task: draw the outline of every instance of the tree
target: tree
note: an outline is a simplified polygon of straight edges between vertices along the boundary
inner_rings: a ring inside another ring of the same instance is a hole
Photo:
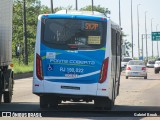
[[[96,6],[93,6],[93,10],[96,11],[97,11],[104,14],[106,17],[108,13],[109,14],[110,14],[110,10],[109,12],[108,8],[101,7],[100,5]],[[90,5],[85,7],[84,7],[79,10],[91,11],[92,10],[92,6]]]
[[[126,50],[125,56],[131,56],[129,54],[129,50],[130,50],[132,46],[131,42],[130,42],[126,40],[125,39],[124,43]]]
[[[28,49],[28,53],[30,58],[30,62],[32,60],[31,57],[33,58],[33,54],[35,41],[36,37],[36,29],[38,17],[39,14],[45,13],[49,13],[50,11],[50,9],[49,8],[45,6],[41,6],[41,4],[40,0],[27,0],[26,3],[26,15],[27,29],[27,33]],[[22,53],[23,54],[23,36],[23,0],[14,0],[13,9],[13,42],[12,46],[13,50],[11,51],[15,51],[15,48],[16,44],[20,44],[21,45]]]

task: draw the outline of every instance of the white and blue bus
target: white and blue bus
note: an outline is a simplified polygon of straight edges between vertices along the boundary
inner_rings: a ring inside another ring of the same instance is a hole
[[[70,101],[79,102],[83,101],[87,102],[94,101],[95,107],[99,107],[105,109],[111,109],[114,104],[115,99],[119,92],[120,78],[121,48],[121,29],[118,25],[114,24],[111,20],[107,18],[102,14],[98,12],[69,11],[63,10],[54,14],[50,14],[40,15],[38,18],[37,34],[36,38],[35,53],[34,65],[33,82],[33,93],[40,97],[40,108],[45,108],[50,106],[55,107],[63,101]]]

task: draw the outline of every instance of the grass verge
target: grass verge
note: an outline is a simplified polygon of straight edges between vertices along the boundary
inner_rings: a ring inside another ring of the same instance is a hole
[[[25,73],[30,72],[34,71],[33,70],[33,62],[29,62],[28,65],[24,65],[22,62],[18,62],[20,61],[14,58],[13,61],[14,66],[13,69],[15,74]]]

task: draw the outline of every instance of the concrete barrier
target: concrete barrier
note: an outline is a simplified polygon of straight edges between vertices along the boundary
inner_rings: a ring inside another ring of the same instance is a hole
[[[33,77],[33,72],[30,72],[26,73],[22,73],[14,74],[14,80],[25,78],[29,77]]]

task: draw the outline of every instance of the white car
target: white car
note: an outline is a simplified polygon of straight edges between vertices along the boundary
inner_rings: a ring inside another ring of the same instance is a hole
[[[160,69],[160,58],[158,58],[155,63],[154,65],[155,73],[155,74],[159,73]]]
[[[126,67],[126,79],[128,79],[128,77],[144,77],[144,79],[147,79],[147,73],[145,63],[141,60],[130,60]]]
[[[129,57],[124,57],[122,60],[121,64],[121,68],[124,70],[127,64],[130,60],[133,60],[133,58]]]
[[[148,61],[147,63],[147,67],[154,68],[155,61]]]

